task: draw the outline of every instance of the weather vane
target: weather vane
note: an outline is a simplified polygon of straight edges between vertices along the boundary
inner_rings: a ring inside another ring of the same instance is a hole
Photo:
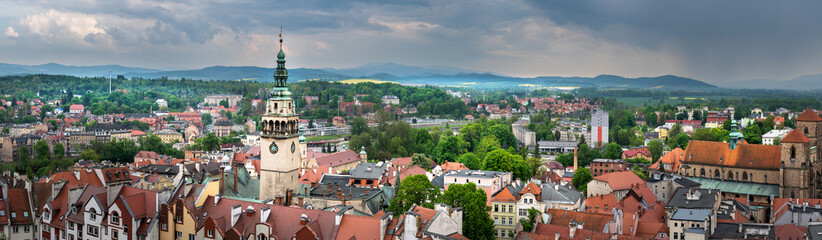
[[[282,41],[283,43],[282,34],[282,26],[280,27],[279,40],[280,48],[282,48]]]

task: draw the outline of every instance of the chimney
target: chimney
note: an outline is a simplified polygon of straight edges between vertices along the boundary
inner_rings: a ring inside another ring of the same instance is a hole
[[[247,216],[249,217],[253,216],[254,212],[255,212],[254,207],[250,205],[246,210],[246,212],[245,210]]]
[[[741,233],[742,231],[742,223],[738,223],[738,233]]]
[[[309,220],[306,214],[302,214],[300,217],[300,226],[305,226],[308,222]]]
[[[219,194],[221,195],[224,194],[224,176],[225,172],[224,171],[224,167],[221,166],[220,169],[219,190]]]
[[[559,231],[558,230],[555,234],[555,240],[560,240],[560,236],[561,236]]]
[[[214,198],[214,206],[215,206],[219,203],[220,199],[224,196],[221,194],[217,194],[219,195],[215,195]]]
[[[233,190],[236,194],[238,192],[237,188],[238,176],[238,171],[236,166],[234,166],[233,169],[234,177]]]
[[[338,209],[340,210],[336,213],[335,214],[335,226],[338,227],[339,227],[342,219],[348,207],[349,206],[345,206],[341,209]]]
[[[420,229],[419,228],[419,214],[410,210],[405,213],[404,226],[404,235],[409,233],[409,236],[416,236]]]
[[[456,208],[452,208],[451,211],[451,217],[458,225],[458,232],[461,234],[463,234],[463,228],[462,224],[463,222],[463,209],[462,207],[458,207]]]
[[[578,147],[575,147],[574,150],[574,160],[573,171],[576,172],[578,165],[578,157],[577,155]]]
[[[388,225],[392,220],[392,216],[393,214],[389,212],[389,213],[383,215],[380,219],[380,240],[385,240],[385,237],[384,237],[387,231],[387,227]]]
[[[571,220],[569,223],[569,236],[570,238],[574,238],[575,236],[575,232],[577,228],[577,224],[575,220]]]

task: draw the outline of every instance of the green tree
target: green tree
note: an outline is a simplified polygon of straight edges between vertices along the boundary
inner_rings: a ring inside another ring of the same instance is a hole
[[[429,208],[433,208],[433,202],[437,200],[439,197],[440,192],[438,187],[434,186],[425,175],[419,174],[417,175],[410,176],[402,180],[398,188],[395,196],[391,201],[388,210],[398,216],[409,210],[411,206],[415,204],[421,206]]]
[[[686,149],[690,139],[689,135],[685,133],[680,133],[674,137],[673,145],[675,145],[672,147],[680,147],[678,148]]]
[[[55,158],[59,160],[60,159],[64,158],[65,154],[65,148],[63,144],[58,142],[59,143],[55,143],[53,153],[54,151]]]
[[[522,156],[511,153],[502,149],[497,149],[487,154],[484,163],[484,170],[492,171],[513,172],[514,177],[523,180],[529,180],[533,175],[530,166],[523,160]]]
[[[49,147],[45,140],[40,140],[35,143],[35,144],[33,148],[36,156],[36,160],[46,160],[46,161],[51,159],[51,155]]]
[[[138,138],[139,145],[141,150],[146,151],[151,151],[155,152],[159,154],[165,154],[166,147],[161,138],[154,134],[149,133],[142,137]]]
[[[80,159],[85,160],[95,161],[99,161],[99,156],[93,149],[89,149],[80,153]]]
[[[533,208],[528,209],[528,217],[525,219],[520,219],[520,222],[523,228],[524,233],[525,232],[531,232],[533,228],[535,225],[535,218],[540,217],[541,217],[541,211],[538,210],[532,207]]]
[[[130,163],[134,161],[134,156],[139,152],[139,148],[138,148],[133,140],[127,139],[121,139],[114,141],[110,141],[105,144],[102,151],[99,154],[102,159],[113,161],[113,162]]]
[[[509,126],[501,124],[497,124],[488,128],[488,134],[495,136],[498,140],[501,145],[505,148],[512,147],[516,147],[516,139],[511,131]]]
[[[25,164],[30,161],[30,153],[28,147],[24,146],[20,146],[17,151],[16,162],[19,163]]]
[[[213,123],[213,118],[211,114],[209,113],[205,113],[201,115],[201,118],[204,125],[209,125]]]
[[[358,135],[362,133],[367,133],[369,132],[369,128],[367,124],[367,120],[365,118],[361,117],[355,117],[348,123],[351,125],[350,130],[351,134],[354,135]]]
[[[652,156],[652,161],[655,162],[661,157],[663,149],[663,145],[660,141],[656,140],[653,140],[649,142],[649,150]]]
[[[482,125],[478,123],[469,123],[462,127],[459,132],[459,135],[467,145],[468,151],[473,152],[477,145],[480,141],[482,137],[482,131],[483,133]]]
[[[431,160],[423,154],[418,153],[414,153],[412,157],[412,161],[411,161],[410,165],[416,165],[424,169],[430,169],[431,167]]]
[[[468,168],[474,170],[481,170],[483,167],[483,161],[475,154],[471,152],[467,152],[469,153],[462,154],[459,158],[458,162],[459,162],[463,164]]]
[[[456,161],[459,156],[464,152],[464,143],[461,138],[454,136],[447,136],[439,143],[434,151],[437,163],[442,163],[448,161]]]
[[[642,179],[644,179],[648,178],[648,173],[645,171],[639,168],[639,166],[635,165],[632,169],[632,170],[636,175]]]
[[[590,171],[590,170],[584,167],[579,167],[575,173],[573,179],[572,178],[572,183],[579,191],[583,192],[583,195],[587,195],[587,183],[594,179]]]
[[[227,100],[221,100],[219,103],[219,105],[224,107],[227,108],[229,107],[229,104]]]
[[[469,239],[479,240],[486,239],[495,239],[493,230],[494,224],[487,212],[491,210],[486,204],[487,199],[485,191],[470,182],[465,184],[451,184],[447,190],[442,195],[439,202],[454,207],[462,207],[464,211],[463,224],[463,235]]]
[[[777,145],[777,146],[781,145],[781,139],[780,137],[776,137],[773,142],[773,145]]]
[[[502,147],[500,143],[496,137],[492,135],[490,135],[482,138],[479,144],[475,150],[475,152],[480,159],[484,159],[486,154],[494,150],[499,149]]]
[[[612,142],[607,144],[604,151],[603,157],[607,159],[621,159],[622,153],[622,147],[617,144]]]

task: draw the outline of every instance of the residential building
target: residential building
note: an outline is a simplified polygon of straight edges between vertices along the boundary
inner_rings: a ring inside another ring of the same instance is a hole
[[[622,159],[628,159],[643,158],[650,161],[652,160],[652,156],[650,151],[649,151],[647,147],[641,147],[639,148],[634,148],[627,150],[622,153]]]
[[[764,145],[774,145],[776,139],[780,139],[780,140],[786,136],[792,129],[790,128],[780,129],[774,129],[766,133],[761,136],[763,146]]]
[[[628,169],[626,160],[620,159],[593,159],[589,167],[591,172],[594,177],[607,173],[616,172],[626,171]]]
[[[229,121],[217,121],[212,125],[212,129],[216,136],[219,137],[225,137],[230,135],[231,129],[233,125],[233,123]]]
[[[668,221],[668,226],[670,230],[669,236],[671,236],[673,240],[688,240],[707,239],[715,227],[715,221],[710,220],[712,212],[710,210],[702,209],[679,209],[674,212]]]
[[[609,131],[609,117],[608,112],[601,109],[595,109],[591,115],[591,139],[590,143],[594,146],[603,146],[607,144],[609,139],[608,135]]]
[[[538,141],[538,147],[541,153],[552,153],[556,154],[561,153],[568,153],[573,152],[579,142],[573,141]]]
[[[161,139],[163,143],[176,143],[174,142],[180,143],[184,142],[183,136],[184,135],[180,133],[172,130],[164,130],[163,131],[159,131],[156,135]]]
[[[382,97],[382,100],[383,104],[394,105],[399,105],[400,103],[400,101],[398,97],[393,95],[386,95]]]
[[[488,203],[489,205],[493,194],[498,192],[507,186],[512,182],[512,172],[485,171],[479,170],[463,170],[458,172],[448,172],[444,174],[443,182],[445,191],[452,184],[462,184],[470,182],[474,183],[478,188],[482,188],[486,192]]]
[[[80,104],[71,104],[69,108],[69,113],[72,114],[80,114],[84,113],[84,106]]]
[[[587,184],[587,196],[589,197],[599,195],[614,194],[617,200],[621,200],[634,185],[646,185],[645,181],[641,179],[631,171],[623,171],[619,172],[612,172],[603,174],[596,177]]]
[[[670,173],[678,173],[681,165],[685,158],[685,151],[677,147],[664,155],[660,157],[660,159],[649,167],[649,170],[653,171],[658,172],[662,171]]]
[[[204,99],[204,103],[209,105],[207,106],[219,106],[222,101],[226,101],[228,104],[228,108],[230,108],[236,106],[241,101],[242,97],[242,95],[241,95],[217,94],[219,95],[210,95],[205,97]]]
[[[492,195],[491,202],[491,209],[490,216],[494,221],[494,236],[500,239],[510,238],[514,234],[516,225],[519,221],[517,215],[517,198],[513,195],[508,187],[506,187]]]

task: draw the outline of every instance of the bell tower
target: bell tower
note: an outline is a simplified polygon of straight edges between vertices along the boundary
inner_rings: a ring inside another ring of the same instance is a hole
[[[291,97],[291,93],[286,85],[288,75],[285,65],[285,55],[282,49],[282,34],[279,36],[280,51],[277,56],[277,66],[274,77],[275,81],[275,86],[272,90],[266,104],[265,113],[262,117],[261,149],[260,182],[259,196],[260,200],[274,199],[277,204],[290,205],[290,197],[297,189],[300,155],[298,139],[299,135],[298,127],[299,123],[299,116],[295,111],[295,107]]]

